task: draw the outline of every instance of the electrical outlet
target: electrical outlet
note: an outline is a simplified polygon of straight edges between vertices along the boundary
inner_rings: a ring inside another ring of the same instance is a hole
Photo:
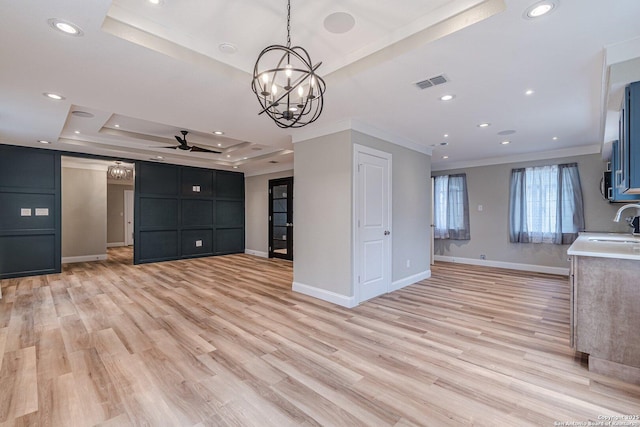
[[[482,260],[486,260],[486,255],[482,254],[480,256],[481,261]]]
[[[203,243],[202,240],[196,240],[195,242],[195,246],[198,247],[202,247]]]
[[[406,267],[409,268],[410,268],[410,261],[408,258],[406,261]]]

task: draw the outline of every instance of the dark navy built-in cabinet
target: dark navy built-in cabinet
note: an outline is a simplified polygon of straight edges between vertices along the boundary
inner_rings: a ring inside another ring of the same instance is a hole
[[[0,145],[0,279],[23,276],[61,272],[61,223],[60,210],[61,181],[60,156],[58,152]]]
[[[244,175],[239,173],[147,162],[136,162],[134,222],[135,237],[134,248],[134,264],[244,252]],[[41,274],[58,273],[61,269],[61,155],[57,151],[4,145],[0,145],[0,279]]]
[[[136,162],[135,207],[135,230],[134,263],[143,263],[193,257],[244,252],[244,175],[239,173],[146,162]]]

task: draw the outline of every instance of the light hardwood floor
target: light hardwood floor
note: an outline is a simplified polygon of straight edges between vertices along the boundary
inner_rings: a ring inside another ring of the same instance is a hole
[[[640,387],[589,373],[583,360],[576,356],[568,344],[569,305],[567,278],[451,264],[436,264],[429,279],[349,310],[291,292],[292,263],[239,255],[133,266],[126,264],[131,252],[112,248],[109,261],[66,265],[62,274],[0,281],[4,297],[0,302],[0,425],[105,426],[147,425],[154,426],[236,425],[273,426],[354,426],[473,425],[496,426],[552,425],[556,422],[598,420],[598,416],[640,415]]]

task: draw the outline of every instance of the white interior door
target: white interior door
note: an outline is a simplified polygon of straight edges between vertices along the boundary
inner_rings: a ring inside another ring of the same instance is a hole
[[[124,190],[124,208],[125,212],[124,219],[124,227],[125,233],[124,239],[126,247],[134,244],[134,228],[133,224],[134,218],[134,190]]]
[[[355,259],[356,279],[356,299],[360,302],[388,292],[391,284],[391,166],[391,154],[386,153],[360,146],[356,146],[356,153],[354,157],[357,162],[355,194],[356,232],[356,255]]]

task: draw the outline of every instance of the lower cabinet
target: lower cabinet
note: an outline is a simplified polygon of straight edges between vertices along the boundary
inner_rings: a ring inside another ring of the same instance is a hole
[[[638,279],[640,275],[640,261],[623,259],[577,256],[572,256],[570,282],[571,290],[571,342],[576,350],[589,355],[589,370],[605,375],[617,377],[626,381],[640,384],[640,307],[640,291]]]

